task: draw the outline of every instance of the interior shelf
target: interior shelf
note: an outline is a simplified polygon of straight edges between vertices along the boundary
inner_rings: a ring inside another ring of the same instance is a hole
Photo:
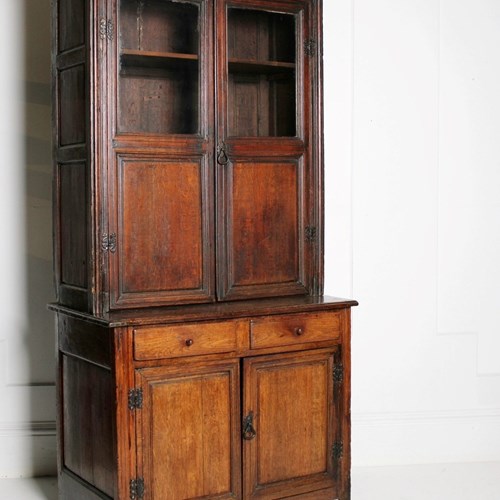
[[[235,58],[230,58],[228,62],[229,71],[232,72],[257,73],[281,73],[284,71],[293,71],[296,67],[295,63],[275,61],[268,61],[247,59]]]
[[[122,49],[121,54],[121,64],[127,66],[135,66],[157,68],[166,64],[164,63],[171,64],[196,63],[199,58],[197,54],[185,53],[151,51],[127,49]]]

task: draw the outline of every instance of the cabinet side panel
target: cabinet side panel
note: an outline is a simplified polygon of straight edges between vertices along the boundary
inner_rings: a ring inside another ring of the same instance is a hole
[[[53,10],[53,91],[54,105],[53,109],[54,181],[54,255],[57,293],[59,303],[81,310],[89,310],[89,289],[91,285],[90,264],[89,257],[90,239],[91,174],[89,168],[89,145],[91,141],[90,123],[89,30],[89,11],[91,2],[87,0],[55,0]]]
[[[87,213],[86,208],[87,200],[86,167],[84,162],[59,164],[60,190],[59,195],[60,205],[59,209],[61,248],[61,283],[82,288],[87,288]]]
[[[86,137],[86,122],[85,117],[86,103],[85,80],[85,64],[80,64],[69,68],[60,70],[58,77],[59,81],[59,103],[60,107],[59,128],[59,144],[61,147],[85,143]]]
[[[114,455],[113,434],[113,416],[114,394],[113,380],[111,371],[71,356],[62,355],[62,406],[63,420],[61,429],[63,441],[63,466],[108,495],[112,496],[114,491],[114,483],[116,475]]]
[[[59,0],[57,12],[59,21],[58,43],[59,51],[61,52],[75,48],[85,43],[85,0]]]

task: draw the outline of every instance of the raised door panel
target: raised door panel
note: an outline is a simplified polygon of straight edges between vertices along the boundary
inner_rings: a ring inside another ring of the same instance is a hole
[[[221,266],[221,295],[227,299],[257,296],[286,295],[306,292],[305,279],[305,259],[307,251],[304,234],[304,209],[302,201],[303,176],[301,163],[293,160],[285,161],[255,161],[247,160],[234,162],[226,167],[225,210],[226,223],[223,234],[224,258],[220,260]]]
[[[256,436],[246,432],[245,419],[243,433],[248,440],[244,441],[243,453],[244,459],[244,498],[255,498],[276,499],[326,488],[336,491],[337,466],[332,455],[333,443],[341,434],[338,406],[338,397],[333,397],[335,392],[333,374],[335,352],[322,350],[290,355],[264,356],[246,360],[244,368],[244,415],[252,417],[252,426]]]
[[[241,498],[241,443],[239,421],[239,361],[226,361],[201,364],[178,364],[163,368],[145,369],[137,371],[137,382],[143,390],[144,400],[138,423],[139,474],[145,481],[145,500],[183,500],[199,498],[236,499]]]
[[[113,283],[112,307],[168,304],[183,301],[201,302],[210,300],[211,290],[211,267],[210,252],[211,228],[210,205],[205,184],[207,165],[198,158],[173,159],[155,157],[123,156],[118,159],[118,193],[116,217],[117,239],[115,253],[111,258]]]
[[[256,0],[219,0],[216,4],[217,18],[222,21],[217,26],[217,99],[218,119],[217,180],[218,192],[216,217],[219,229],[217,252],[218,275],[218,298],[224,300],[318,293],[321,262],[319,244],[307,235],[320,233],[320,211],[321,199],[320,180],[321,162],[316,150],[315,139],[318,129],[312,126],[313,89],[317,81],[312,72],[313,59],[305,54],[304,45],[314,30],[312,13],[315,2],[304,0],[278,0],[267,2]]]

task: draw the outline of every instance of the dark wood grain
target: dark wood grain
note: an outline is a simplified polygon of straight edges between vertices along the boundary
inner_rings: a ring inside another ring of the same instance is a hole
[[[113,295],[113,307],[130,304],[158,304],[182,301],[211,301],[210,282],[210,258],[211,236],[206,195],[208,188],[204,183],[206,176],[206,165],[196,158],[183,160],[133,157],[120,159],[119,174],[121,189],[119,193],[117,219],[117,250],[113,264],[113,283],[117,290]]]
[[[210,304],[184,305],[143,309],[136,309],[113,311],[100,316],[92,315],[76,310],[67,308],[58,304],[50,304],[49,308],[73,317],[82,318],[89,322],[111,327],[126,326],[135,326],[213,320],[232,319],[246,317],[281,314],[291,314],[308,312],[341,310],[357,306],[357,301],[324,296],[295,296],[290,297],[276,297],[265,299],[245,300]]]
[[[105,369],[89,363],[83,360],[69,356],[62,356],[62,371],[63,379],[62,386],[63,412],[64,418],[62,431],[64,455],[63,466],[110,496],[114,495],[114,484],[116,476],[116,469],[113,446],[113,404],[114,398],[113,383],[111,372]]]
[[[58,342],[59,350],[66,354],[84,359],[94,364],[100,365],[105,368],[111,369],[114,364],[112,333],[108,328],[94,324],[90,324],[80,319],[71,317],[64,315],[58,315]]]
[[[84,44],[85,42],[85,21],[86,17],[85,12],[86,3],[85,0],[67,0],[58,2],[58,40],[58,48],[59,52],[68,51]]]
[[[88,227],[87,222],[87,185],[86,181],[87,169],[85,163],[76,162],[76,163],[63,164],[59,165],[59,225],[61,229],[60,238],[61,236],[60,274],[62,284],[83,288],[87,288],[88,267],[87,262],[88,249],[87,232]]]
[[[78,65],[59,71],[59,90],[60,118],[59,141],[60,146],[65,146],[83,143],[86,141],[86,106],[85,69],[84,65]]]
[[[219,292],[219,296],[225,300],[244,297],[301,294],[307,293],[306,280],[304,275],[305,261],[304,215],[305,207],[301,205],[303,187],[300,165],[296,162],[259,162],[255,161],[234,161],[225,171],[226,178],[225,209],[227,225],[223,242],[226,268],[219,269],[225,279],[221,283],[226,286]]]

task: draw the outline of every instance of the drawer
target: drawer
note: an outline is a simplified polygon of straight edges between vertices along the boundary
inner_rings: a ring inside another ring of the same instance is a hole
[[[248,321],[227,321],[226,322],[183,324],[179,324],[166,326],[137,328],[134,332],[134,356],[136,360],[146,360],[230,352],[237,351],[241,335],[248,334]]]
[[[250,340],[251,348],[258,349],[313,342],[332,341],[340,338],[342,329],[342,312],[324,312],[322,313],[294,314],[294,315],[271,317],[253,320],[251,323],[251,335]]]

